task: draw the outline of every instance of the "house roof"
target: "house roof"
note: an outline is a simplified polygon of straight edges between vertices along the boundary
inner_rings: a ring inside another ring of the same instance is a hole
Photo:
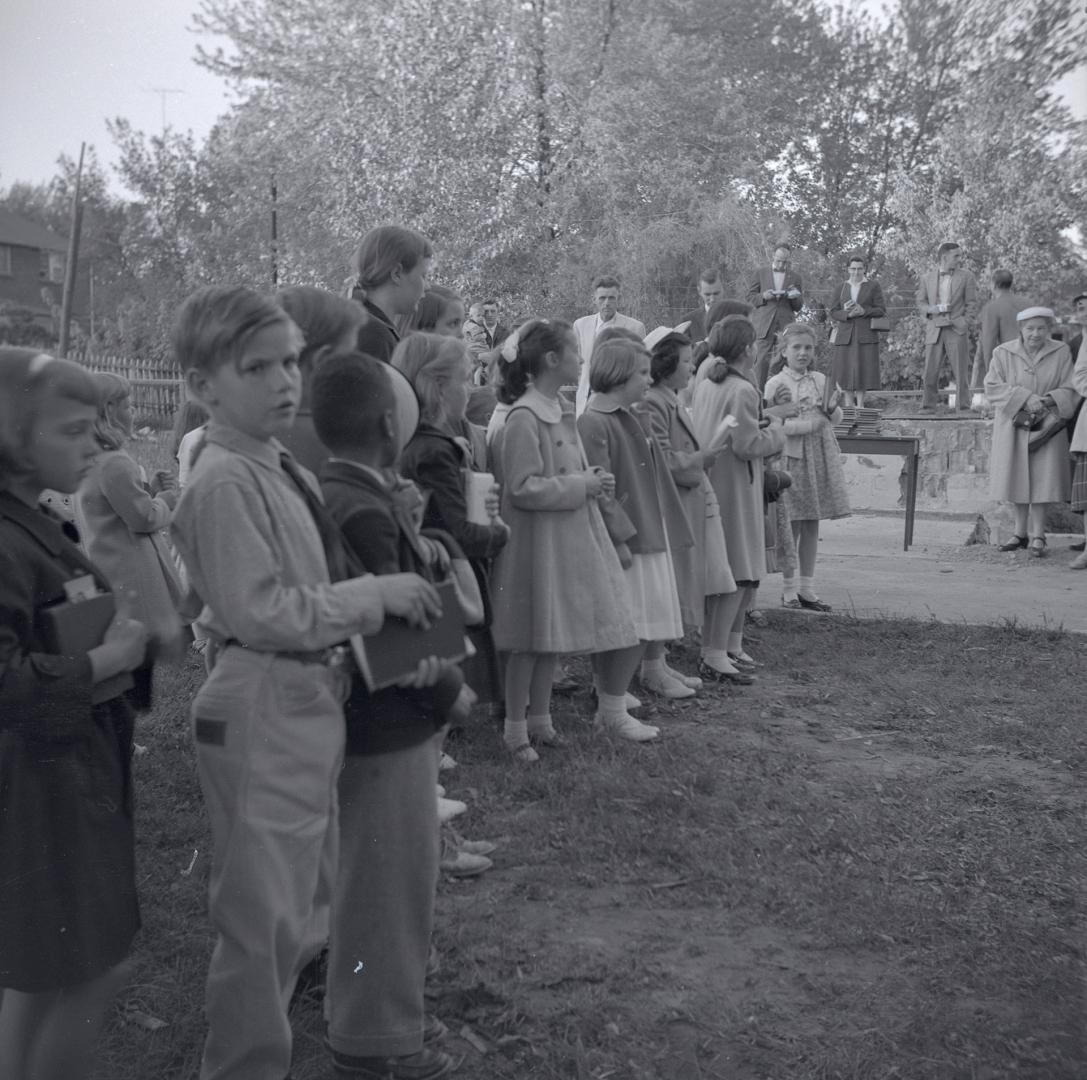
[[[0,207],[0,244],[63,252],[67,250],[67,240],[50,230]]]

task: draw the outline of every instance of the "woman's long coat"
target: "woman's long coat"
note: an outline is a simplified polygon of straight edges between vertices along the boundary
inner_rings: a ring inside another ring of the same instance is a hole
[[[1080,398],[1073,386],[1073,362],[1067,344],[1051,339],[1046,341],[1034,358],[1029,357],[1020,339],[999,344],[994,351],[984,385],[986,397],[995,406],[990,461],[991,492],[994,499],[1020,504],[1064,502],[1070,495],[1069,442],[1066,433],[1060,433],[1032,454],[1028,452],[1028,430],[1013,427],[1012,419],[1032,395],[1053,397],[1060,416],[1070,419]]]

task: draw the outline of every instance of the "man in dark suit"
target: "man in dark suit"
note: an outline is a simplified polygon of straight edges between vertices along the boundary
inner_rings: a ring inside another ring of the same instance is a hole
[[[693,343],[705,339],[709,328],[705,324],[705,317],[712,305],[724,297],[724,285],[718,268],[709,268],[702,271],[697,288],[701,302],[700,306],[682,315],[677,325],[687,322],[690,324],[686,333]]]
[[[782,328],[795,320],[795,316],[803,307],[802,284],[799,275],[790,268],[791,247],[782,242],[776,246],[770,266],[760,268],[748,291],[748,300],[754,307],[750,318],[756,329],[756,355],[755,372],[760,392],[766,382],[775,336]]]
[[[482,307],[482,323],[486,338],[488,350],[492,350],[500,346],[505,340],[509,333],[509,329],[498,321],[498,305],[495,299],[484,300]]]
[[[961,268],[963,253],[959,244],[947,242],[940,245],[937,254],[939,268],[922,275],[916,295],[917,305],[926,322],[925,334],[926,354],[922,411],[932,412],[938,403],[938,378],[945,355],[955,377],[957,392],[956,411],[968,411],[970,407],[969,378],[969,334],[978,310],[977,282],[972,273]]]
[[[1017,318],[1018,313],[1029,305],[1029,301],[1012,292],[1013,278],[1011,271],[999,268],[992,275],[992,297],[981,309],[979,317],[979,337],[971,380],[971,391],[980,390],[995,347],[1003,342],[1017,340],[1019,333]]]

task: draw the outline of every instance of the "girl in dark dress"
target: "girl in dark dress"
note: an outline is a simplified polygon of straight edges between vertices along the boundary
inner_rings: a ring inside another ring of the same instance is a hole
[[[421,423],[402,454],[401,472],[429,495],[422,525],[447,531],[460,546],[475,570],[486,609],[484,624],[468,631],[477,653],[464,664],[465,679],[483,703],[501,701],[502,685],[490,628],[491,614],[488,584],[491,561],[508,541],[509,529],[498,516],[498,494],[490,496],[491,521],[483,524],[468,520],[465,470],[480,471],[482,465],[473,458],[473,448],[461,433],[470,386],[470,361],[464,340],[416,332],[399,344],[392,364],[408,378],[420,400]]]
[[[99,452],[94,436],[97,391],[91,376],[77,365],[26,349],[0,348],[0,868],[0,1076],[17,1080],[78,1080],[92,1072],[94,1044],[106,1013],[126,974],[124,963],[139,925],[135,883],[131,777],[132,714],[122,694],[133,684],[129,673],[143,662],[148,635],[142,624],[117,613],[96,646],[67,655],[50,646],[49,625],[60,621],[69,591],[108,592],[108,584],[75,545],[76,532],[37,508],[42,489],[74,493]]]

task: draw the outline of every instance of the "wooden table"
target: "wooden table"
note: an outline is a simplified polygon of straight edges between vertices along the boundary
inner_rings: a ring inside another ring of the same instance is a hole
[[[847,435],[836,438],[842,453],[876,456],[904,456],[907,460],[906,510],[903,551],[908,551],[913,539],[917,482],[919,463],[919,438],[908,436],[887,436]]]

